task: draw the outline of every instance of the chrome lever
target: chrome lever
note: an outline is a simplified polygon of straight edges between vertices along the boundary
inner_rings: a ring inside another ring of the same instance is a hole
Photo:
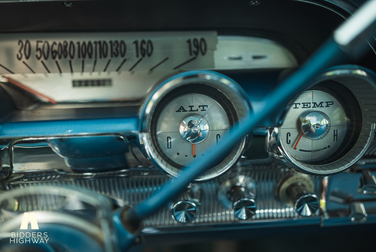
[[[372,175],[369,170],[363,170],[362,172],[362,176],[360,177],[360,181],[358,191],[358,193],[362,193],[366,195],[375,195],[376,193],[376,180],[375,176]]]
[[[367,218],[367,214],[363,203],[358,201],[351,203],[350,208],[351,213],[350,213],[349,217],[352,222],[357,222],[362,223],[366,222]]]
[[[352,195],[349,194],[341,191],[335,190],[330,194],[329,199],[330,201],[341,204],[349,204],[350,206],[350,210],[349,217],[352,222],[356,222],[363,223],[367,221],[367,215],[368,217],[364,204],[364,202],[375,202],[376,200],[376,199],[366,199],[358,200],[360,199],[355,200]]]

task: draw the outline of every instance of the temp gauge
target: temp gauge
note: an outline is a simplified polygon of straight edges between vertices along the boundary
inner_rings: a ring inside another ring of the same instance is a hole
[[[250,112],[250,106],[241,89],[233,80],[214,72],[208,71],[192,71],[175,76],[163,83],[152,93],[143,110],[142,121],[141,139],[150,160],[158,167],[172,176],[178,176],[181,169],[193,161],[205,159],[212,147],[220,146],[223,139],[230,128],[241,122],[241,118]],[[195,181],[201,181],[213,178],[223,173],[233,165],[241,155],[245,145],[246,137],[241,141],[223,157],[218,157],[218,163]]]
[[[317,90],[309,90],[300,95],[298,99],[294,101],[282,125],[279,129],[280,140],[284,147],[291,157],[298,161],[309,163],[321,162],[335,155],[342,144],[351,127],[351,120],[348,118],[342,105],[335,97],[328,93]]]
[[[314,174],[325,175],[333,174],[347,169],[361,158],[373,137],[373,124],[368,121],[371,116],[368,108],[364,107],[364,101],[369,97],[363,98],[363,93],[359,93],[359,86],[364,84],[364,90],[369,89],[370,85],[351,72],[344,71],[339,74],[324,74],[318,85],[313,88],[300,94],[298,98],[291,102],[280,126],[269,130],[267,147],[269,155],[274,159],[298,171]],[[340,74],[349,76],[343,79]],[[333,78],[339,81],[333,81],[329,78]]]

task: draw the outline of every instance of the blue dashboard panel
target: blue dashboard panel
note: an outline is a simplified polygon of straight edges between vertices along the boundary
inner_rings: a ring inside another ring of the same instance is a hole
[[[76,120],[52,121],[19,122],[9,123],[3,123],[1,127],[1,135],[10,138],[39,137],[42,136],[63,136],[88,135],[107,134],[117,132],[121,133],[124,132],[138,132],[138,117],[135,118],[121,118]]]

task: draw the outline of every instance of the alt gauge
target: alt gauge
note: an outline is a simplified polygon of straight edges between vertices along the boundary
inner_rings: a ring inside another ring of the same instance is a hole
[[[208,154],[212,146],[220,145],[228,130],[239,122],[241,118],[250,113],[250,106],[241,89],[234,81],[218,73],[207,71],[191,71],[176,76],[161,84],[152,94],[143,109],[142,120],[141,140],[150,159],[155,165],[172,176],[178,176],[180,170],[194,160],[203,160]],[[227,170],[235,163],[242,153],[245,143],[246,137],[236,144],[234,148],[223,157],[219,157],[216,165],[195,180],[199,181],[214,178]]]
[[[348,168],[361,158],[372,139],[374,131],[373,113],[369,106],[372,102],[369,98],[374,91],[374,86],[370,84],[370,79],[365,74],[361,75],[357,71],[336,70],[332,72],[325,73],[313,88],[300,94],[290,105],[280,126],[270,130],[268,138],[268,151],[272,158],[278,161],[282,161],[289,166],[296,170],[314,174],[327,175],[342,171]]]

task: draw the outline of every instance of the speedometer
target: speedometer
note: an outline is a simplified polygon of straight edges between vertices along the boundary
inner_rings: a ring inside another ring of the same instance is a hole
[[[218,36],[216,31],[175,31],[171,32],[83,33],[65,33],[1,34],[0,39],[0,52],[3,56],[0,60],[0,81],[2,86],[6,85],[33,96],[41,103],[53,104],[94,103],[130,102],[139,105],[144,98],[146,94],[157,82],[182,71],[198,69],[238,69],[261,68],[277,68],[296,67],[297,63],[294,57],[287,49],[271,40],[252,37],[230,36]]]
[[[204,159],[213,146],[220,146],[223,139],[230,128],[241,122],[240,119],[250,113],[250,107],[239,86],[231,80],[217,73],[206,71],[193,71],[178,75],[163,83],[151,96],[143,110],[142,127],[142,140],[146,151],[152,162],[164,171],[173,176],[178,176],[181,169],[192,161]],[[230,168],[240,156],[244,148],[246,137],[241,140],[223,157],[218,157],[217,164],[196,180],[205,180],[216,177]]]

